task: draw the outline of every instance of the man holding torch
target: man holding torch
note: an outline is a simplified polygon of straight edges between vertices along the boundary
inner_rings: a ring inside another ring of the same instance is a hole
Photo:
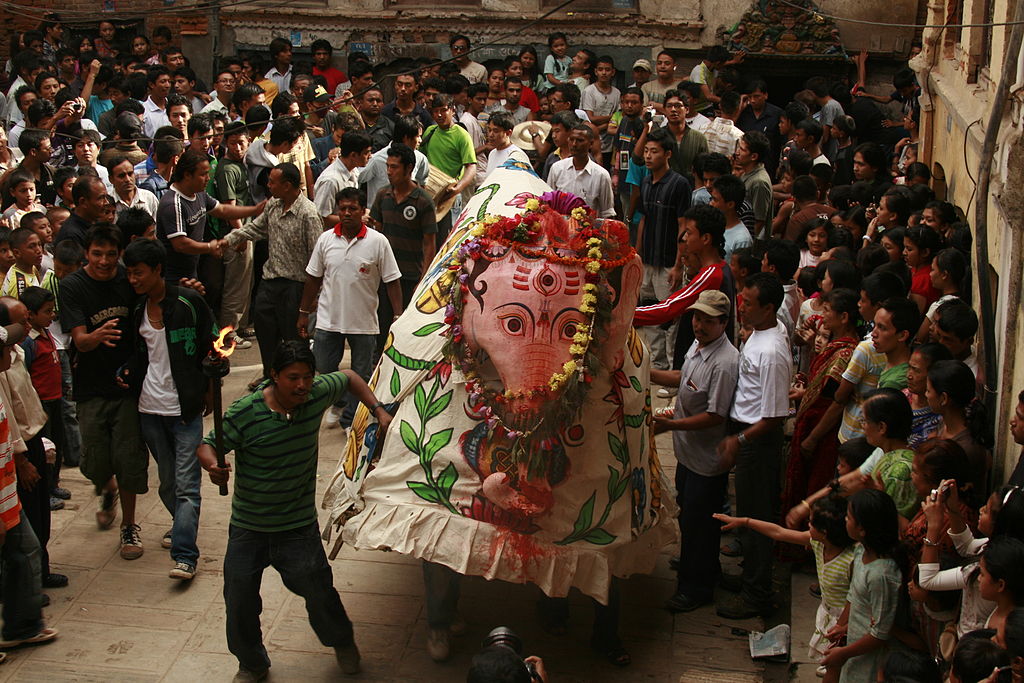
[[[303,597],[314,630],[323,645],[334,648],[339,665],[345,674],[358,673],[360,656],[353,637],[353,628],[334,585],[332,572],[322,545],[315,502],[319,426],[324,412],[350,392],[371,409],[383,433],[392,419],[363,380],[350,370],[315,376],[316,360],[306,341],[290,340],[280,343],[272,359],[269,382],[233,403],[223,417],[223,451],[234,451],[237,475],[224,568],[227,643],[240,665],[236,680],[259,681],[265,678],[271,663],[262,642],[260,586],[263,570],[272,565],[290,590]],[[232,467],[228,464],[218,465],[217,434],[209,433],[196,454],[215,485],[227,484]]]
[[[173,518],[172,528],[164,536],[162,546],[169,549],[174,565],[169,574],[170,578],[187,581],[194,577],[199,554],[196,542],[199,524],[201,471],[195,452],[202,439],[204,407],[208,407],[209,381],[203,370],[203,360],[210,352],[216,333],[212,313],[202,296],[194,290],[166,284],[164,279],[167,251],[160,242],[153,240],[134,240],[124,251],[124,261],[129,282],[139,298],[132,311],[132,329],[137,331],[134,354],[121,375],[123,382],[134,390],[138,400],[141,433],[158,466],[160,499]]]

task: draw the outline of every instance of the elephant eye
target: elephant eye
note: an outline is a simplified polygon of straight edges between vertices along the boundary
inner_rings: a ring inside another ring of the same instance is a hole
[[[578,331],[578,321],[567,321],[562,327],[561,331],[561,335],[562,339],[572,339]]]
[[[508,334],[514,336],[521,336],[524,332],[524,322],[522,317],[517,314],[508,314],[500,317],[499,318],[502,329]]]

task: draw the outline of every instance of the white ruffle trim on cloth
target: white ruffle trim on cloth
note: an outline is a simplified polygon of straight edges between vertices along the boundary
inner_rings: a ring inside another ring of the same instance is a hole
[[[549,597],[565,597],[572,587],[606,605],[610,577],[651,573],[663,547],[677,539],[675,519],[666,516],[630,542],[605,547],[593,546],[593,550],[578,543],[562,546],[537,541],[531,536],[447,512],[406,505],[395,506],[374,503],[346,522],[342,534],[342,540],[357,549],[390,550],[446,566],[463,575],[474,575],[516,583],[534,582]]]

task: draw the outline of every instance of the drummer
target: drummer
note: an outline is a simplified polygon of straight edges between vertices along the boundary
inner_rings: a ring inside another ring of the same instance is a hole
[[[455,110],[453,98],[448,95],[435,95],[430,102],[430,114],[437,123],[424,131],[421,148],[429,160],[430,164],[456,180],[434,197],[434,201],[441,206],[454,196],[456,197],[450,211],[441,216],[437,223],[437,243],[442,245],[451,229],[453,217],[458,216],[462,208],[459,195],[474,182],[476,175],[477,156],[469,133],[463,128],[455,124]],[[405,275],[403,270],[403,283]]]

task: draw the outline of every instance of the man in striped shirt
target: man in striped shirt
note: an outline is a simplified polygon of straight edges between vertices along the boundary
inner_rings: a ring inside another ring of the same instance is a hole
[[[353,628],[333,584],[333,576],[321,542],[315,502],[319,426],[324,412],[350,391],[371,409],[383,434],[392,419],[362,379],[350,370],[314,377],[315,358],[306,341],[292,340],[282,342],[274,354],[269,381],[234,403],[224,415],[223,438],[225,452],[234,450],[237,475],[224,568],[227,645],[238,659],[240,666],[236,680],[263,681],[271,664],[262,640],[259,617],[262,605],[259,594],[263,570],[271,565],[280,573],[286,586],[304,598],[311,624],[323,645],[333,647],[343,673],[358,674],[360,657],[353,638]],[[232,467],[217,465],[214,434],[210,432],[196,454],[214,485],[226,484]]]

